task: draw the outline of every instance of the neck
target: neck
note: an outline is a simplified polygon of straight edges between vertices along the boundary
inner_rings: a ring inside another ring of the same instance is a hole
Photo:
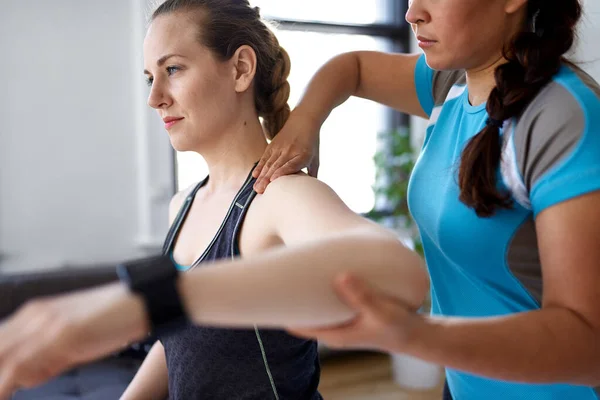
[[[505,63],[506,61],[502,56],[492,62],[487,64],[483,67],[466,70],[466,74],[469,97],[469,101],[471,105],[476,106],[485,103],[496,84],[494,73],[496,68],[500,65]]]
[[[208,166],[210,178],[206,188],[209,193],[227,190],[238,190],[248,176],[253,165],[258,161],[265,151],[267,144],[260,122],[257,117],[253,116],[248,118],[243,118],[234,122],[228,131],[220,134],[218,142],[213,147],[204,149],[200,154],[205,160]]]

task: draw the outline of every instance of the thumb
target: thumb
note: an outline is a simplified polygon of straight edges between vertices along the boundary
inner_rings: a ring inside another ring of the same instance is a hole
[[[379,308],[379,298],[376,292],[363,280],[351,274],[342,274],[339,278],[335,279],[334,288],[340,299],[353,309],[360,312],[375,311]]]

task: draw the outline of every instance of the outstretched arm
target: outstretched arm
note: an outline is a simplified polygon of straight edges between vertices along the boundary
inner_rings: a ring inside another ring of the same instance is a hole
[[[383,292],[398,298],[410,308],[415,309],[421,305],[428,287],[428,280],[419,257],[401,244],[393,234],[372,223],[357,217],[335,202],[341,202],[330,189],[313,180],[289,184],[283,179],[280,186],[274,185],[270,199],[276,202],[282,199],[281,194],[294,188],[306,194],[287,211],[271,208],[273,220],[288,220],[273,225],[288,246],[252,257],[230,261],[222,261],[181,275],[178,282],[179,291],[190,319],[197,324],[237,327],[246,327],[256,324],[269,327],[292,327],[333,325],[351,320],[356,313],[339,300],[332,289],[333,278],[342,272],[352,272]],[[86,291],[31,302],[0,326],[0,398],[20,386],[29,387],[40,383],[77,364],[101,357],[142,338],[148,333],[149,326],[143,302],[120,282]],[[321,205],[322,215],[312,215],[308,219],[305,212],[314,212],[314,206],[301,208],[308,196]],[[270,202],[264,200],[263,205],[269,206]],[[308,220],[318,221],[314,223],[302,222]]]

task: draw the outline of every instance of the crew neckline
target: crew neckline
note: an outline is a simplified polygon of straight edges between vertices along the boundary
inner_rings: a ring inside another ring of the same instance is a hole
[[[466,112],[471,113],[476,113],[481,112],[481,111],[486,109],[487,101],[479,105],[475,106],[471,105],[469,101],[469,95],[468,86],[464,89],[463,96],[463,107]]]

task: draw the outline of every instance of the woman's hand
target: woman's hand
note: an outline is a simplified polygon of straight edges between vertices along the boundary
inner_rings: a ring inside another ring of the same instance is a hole
[[[309,176],[317,177],[319,166],[319,133],[321,124],[316,119],[300,110],[295,109],[282,129],[269,144],[252,175],[257,179],[254,186],[254,190],[262,194],[270,182],[281,176],[297,173],[307,166]]]
[[[134,296],[121,284],[114,284],[100,288],[54,297],[31,301],[22,307],[11,317],[0,324],[0,400],[8,399],[16,390],[34,387],[79,364],[106,356],[135,340],[143,338],[148,329],[143,301]]]
[[[353,276],[346,274],[335,280],[334,285],[337,294],[345,303],[357,312],[357,316],[350,322],[344,325],[330,328],[308,329],[289,329],[290,334],[308,338],[313,338],[333,348],[347,348],[377,350],[388,352],[403,352],[410,345],[411,333],[422,318],[416,312],[397,299],[377,292],[364,282]]]

